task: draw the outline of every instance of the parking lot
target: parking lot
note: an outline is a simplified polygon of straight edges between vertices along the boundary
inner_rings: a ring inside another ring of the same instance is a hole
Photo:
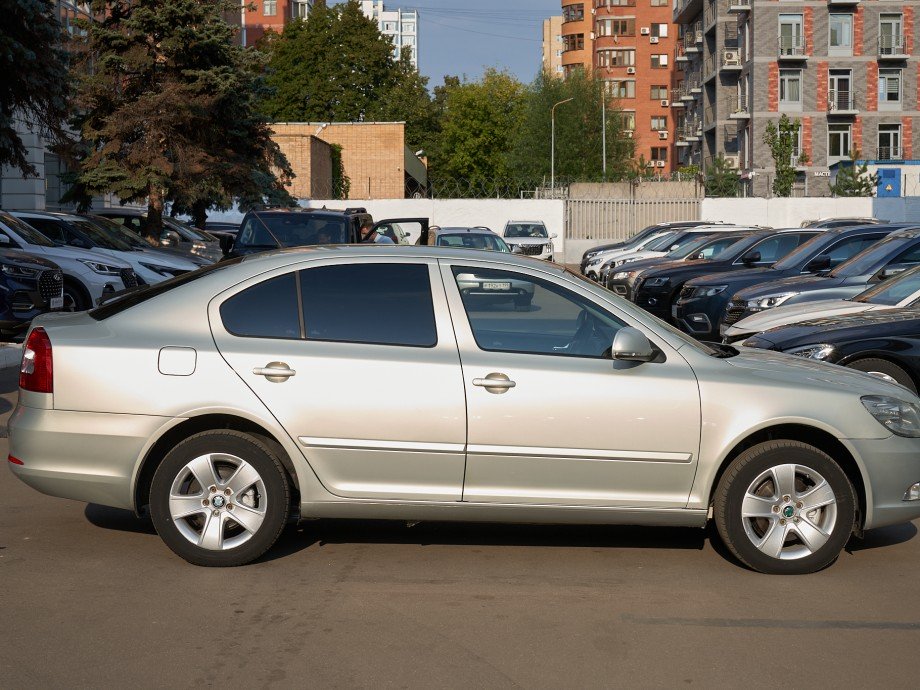
[[[920,544],[914,524],[878,530],[856,543],[828,570],[805,577],[770,577],[752,573],[727,560],[702,531],[684,529],[467,525],[319,521],[288,528],[275,548],[254,565],[231,570],[197,569],[170,553],[147,523],[126,512],[41,496],[4,471],[0,473],[0,494],[6,502],[0,529],[0,604],[4,632],[0,663],[4,687],[172,686],[381,687],[466,686],[521,687],[745,685],[751,687],[857,685],[915,687],[913,667],[920,636],[920,598],[917,593]],[[15,369],[2,370],[3,425],[15,401]]]

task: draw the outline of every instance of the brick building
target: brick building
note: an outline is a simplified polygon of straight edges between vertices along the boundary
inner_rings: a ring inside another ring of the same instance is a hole
[[[674,142],[676,114],[671,102],[671,92],[675,82],[675,53],[677,38],[669,0],[588,0],[581,2],[562,0],[563,73],[568,74],[574,69],[591,69],[608,83],[608,91],[629,118],[636,143],[636,157],[644,159],[656,172],[667,173],[676,169]]]
[[[240,0],[240,10],[227,17],[228,21],[240,27],[240,40],[243,45],[248,46],[253,45],[270,30],[280,34],[288,22],[297,18],[306,18],[312,8],[316,5],[325,5],[325,0]]]
[[[918,1],[852,0],[677,0],[673,17],[681,26],[683,55],[680,59],[687,65],[679,91],[685,114],[679,123],[678,144],[687,160],[706,166],[722,153],[740,170],[746,194],[769,196],[775,169],[771,154],[763,139],[768,121],[777,122],[783,113],[802,123],[792,159],[798,170],[795,194],[828,195],[832,168],[856,148],[864,159],[895,167],[913,158],[918,148],[916,120],[918,113]]]
[[[542,43],[542,68],[544,72],[558,78],[563,75],[562,56],[563,52],[562,41],[562,35],[563,17],[561,15],[551,17],[543,21]]]

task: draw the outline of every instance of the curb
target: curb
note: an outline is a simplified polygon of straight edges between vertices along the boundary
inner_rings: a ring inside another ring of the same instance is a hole
[[[4,369],[16,367],[20,365],[22,354],[22,344],[8,343],[6,344],[0,344],[0,369]]]

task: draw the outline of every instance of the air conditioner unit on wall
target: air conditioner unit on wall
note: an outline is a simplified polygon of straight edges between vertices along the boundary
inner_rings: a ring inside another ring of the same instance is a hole
[[[627,138],[633,138],[633,130],[624,130],[623,133],[626,139]]]
[[[736,155],[726,155],[724,157],[727,163],[729,168],[734,169],[738,169],[740,164],[740,156]]]
[[[740,66],[741,62],[739,52],[735,51],[724,51],[723,54],[723,62],[726,66],[731,65],[736,66]]]
[[[656,162],[656,166],[660,168],[666,167],[665,166],[665,161],[661,160],[657,161]]]
[[[651,160],[647,162],[647,167],[655,167],[656,163],[655,161]]]
[[[650,42],[651,44],[655,44],[659,43],[659,38],[657,37],[650,37]]]
[[[640,35],[649,35],[650,33],[650,28],[648,27],[643,27],[641,28],[640,29]]]
[[[636,72],[636,71],[635,67],[627,67],[626,73],[630,75],[634,75]]]
[[[668,132],[666,131],[659,131],[658,133],[660,141],[661,140],[666,140],[668,137]]]
[[[596,35],[594,31],[590,32],[590,38],[591,40],[595,40],[596,39]]]
[[[670,103],[668,100],[661,100],[660,105],[663,107],[669,107]]]

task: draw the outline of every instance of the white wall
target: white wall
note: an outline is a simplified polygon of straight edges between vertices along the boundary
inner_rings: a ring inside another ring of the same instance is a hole
[[[870,198],[834,198],[815,197],[811,198],[704,198],[701,203],[701,217],[708,220],[742,224],[754,224],[777,228],[800,227],[803,221],[839,216],[872,217],[874,213],[873,202],[882,200]]]

